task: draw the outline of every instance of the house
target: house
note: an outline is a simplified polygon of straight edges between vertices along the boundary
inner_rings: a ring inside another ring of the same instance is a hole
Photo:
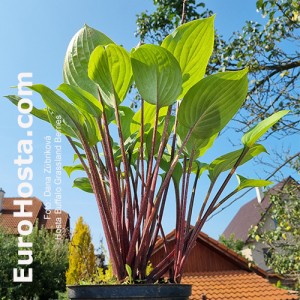
[[[228,248],[224,245],[214,239],[203,233],[199,233],[196,243],[189,256],[183,272],[182,283],[188,284],[192,284],[192,295],[189,300],[221,300],[243,299],[247,300],[260,299],[268,300],[299,299],[297,295],[282,289],[277,288],[274,284],[281,278],[278,275],[266,273],[264,270],[252,264],[246,259]],[[164,256],[164,242],[161,238],[157,243],[152,257],[150,262],[155,266]],[[172,232],[166,236],[166,241],[167,247],[173,247],[175,240],[175,231]]]
[[[228,239],[232,233],[234,234],[234,238],[242,240],[245,244],[242,254],[261,268],[268,272],[272,272],[266,264],[266,256],[268,252],[268,246],[249,237],[249,231],[251,227],[259,224],[264,218],[264,224],[263,231],[267,231],[275,229],[277,225],[275,220],[271,218],[270,212],[271,204],[270,199],[271,195],[274,195],[283,190],[285,186],[294,183],[299,184],[291,177],[288,178],[280,182],[273,187],[258,201],[259,196],[242,206],[222,234]]]
[[[4,230],[11,234],[18,234],[18,225],[21,220],[27,220],[34,224],[37,222],[39,227],[43,227],[54,232],[58,238],[65,237],[69,238],[70,228],[70,219],[69,215],[65,211],[58,209],[47,209],[41,200],[35,197],[25,198],[12,197],[8,197],[4,198],[4,193],[2,189],[0,191],[0,229]],[[31,205],[24,205],[24,212],[32,212],[31,217],[17,217],[13,214],[20,211],[20,205],[14,205],[14,200],[27,200],[31,201]]]

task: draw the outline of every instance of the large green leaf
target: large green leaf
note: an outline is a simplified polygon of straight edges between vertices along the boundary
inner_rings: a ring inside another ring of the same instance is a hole
[[[77,139],[78,140],[79,138],[77,134],[78,134],[78,132],[73,130],[73,129],[64,122],[60,114],[55,112],[48,108],[47,110],[48,114],[48,117],[51,124],[55,129],[56,130],[66,136]]]
[[[244,148],[237,150],[226,154],[219,157],[212,162],[209,166],[209,176],[212,181],[216,180],[219,175],[223,172],[229,170],[234,166],[238,159],[241,155],[244,149]],[[267,152],[265,148],[262,145],[258,144],[250,148],[244,157],[239,165],[241,165],[252,159],[254,157],[263,152]]]
[[[32,107],[31,114],[44,121],[49,122],[49,119],[47,113],[47,108],[42,109],[38,109],[34,107]],[[15,95],[9,95],[4,97],[6,98],[15,105],[18,106],[19,101],[23,98],[20,97]]]
[[[225,125],[229,122],[241,106],[242,105],[247,93],[248,82],[247,77],[247,69],[235,72],[226,72],[208,76],[203,79],[190,89],[183,99],[178,112],[178,119],[179,123],[187,128],[195,138],[208,139],[223,129]]]
[[[40,84],[29,87],[33,90],[39,93],[42,97],[45,103],[50,110],[56,115],[55,118],[60,115],[62,119],[58,127],[57,120],[50,114],[48,114],[51,123],[55,129],[69,136],[78,138],[80,137],[79,133],[83,134],[86,140],[89,144],[91,146],[95,145],[100,139],[100,135],[94,118],[85,111],[80,112],[73,104],[68,102],[53,91],[49,88]]]
[[[181,91],[182,77],[180,67],[177,61],[171,53],[162,47],[155,45],[143,45],[131,53],[132,61],[132,65],[134,77],[139,92],[144,100],[159,107],[168,106],[174,103]]]
[[[84,191],[89,193],[93,193],[93,190],[90,183],[88,178],[84,177],[80,177],[80,178],[75,179],[73,183],[73,187],[75,187],[80,189]]]
[[[266,119],[257,124],[257,125],[249,130],[242,138],[242,142],[245,146],[250,147],[254,144],[255,144],[258,139],[266,132],[277,122],[290,111],[286,110],[283,110],[278,112],[277,112],[272,115]]]
[[[84,128],[83,126],[85,136],[89,144],[89,146],[93,146],[97,144],[96,143],[102,140],[102,139],[97,123],[95,118],[89,114],[85,112],[82,112],[82,113],[84,117]]]
[[[82,127],[84,123],[84,119],[81,113],[70,103],[58,95],[51,89],[41,84],[31,85],[30,89],[31,89],[37,92],[41,95],[43,100],[49,109],[50,108],[54,113],[60,114],[66,124],[71,127],[73,131],[77,131],[79,127]]]
[[[214,16],[205,19],[197,20],[189,22],[178,27],[173,33],[166,37],[162,44],[162,46],[171,52],[179,62],[182,71],[183,79],[183,89],[181,94],[178,98],[182,98],[191,87],[203,78],[205,73],[208,62],[213,50],[214,38]]]
[[[244,177],[240,175],[236,175],[239,182],[239,186],[237,188],[238,192],[239,191],[246,188],[255,187],[264,187],[272,184],[273,182],[267,180],[255,179],[249,179]]]
[[[69,44],[65,57],[63,71],[64,82],[73,85],[78,86],[92,94],[96,97],[98,96],[97,85],[93,81],[88,78],[88,74],[87,72],[89,59],[91,54],[96,47],[100,45],[106,45],[114,42],[103,33],[92,28],[86,25],[76,33]]]
[[[94,116],[95,117],[100,117],[103,109],[100,103],[93,95],[88,92],[87,92],[79,87],[70,85],[65,83],[62,83],[58,88],[58,90],[64,93],[81,111],[84,111]]]
[[[115,100],[119,103],[125,99],[129,87],[132,79],[132,72],[130,58],[128,52],[122,47],[114,44],[110,44],[106,46],[98,46],[91,55],[88,67],[88,75],[99,87],[104,101],[113,108]]]

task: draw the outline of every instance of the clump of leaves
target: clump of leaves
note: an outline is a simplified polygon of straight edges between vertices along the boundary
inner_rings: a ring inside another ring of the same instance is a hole
[[[32,85],[31,89],[41,95],[46,105],[44,110],[34,109],[31,113],[52,124],[57,131],[65,135],[76,155],[79,164],[66,169],[69,174],[76,170],[85,170],[86,177],[77,178],[73,185],[95,195],[107,243],[114,274],[119,282],[126,280],[130,268],[130,282],[156,282],[170,270],[171,281],[180,282],[184,265],[200,231],[208,217],[234,194],[245,188],[269,185],[269,181],[250,179],[238,175],[239,185],[230,193],[224,195],[226,186],[239,166],[266,150],[256,141],[288,111],[277,112],[248,131],[243,137],[241,149],[220,156],[209,164],[201,162],[202,155],[213,146],[215,139],[244,103],[248,88],[247,69],[231,72],[218,73],[203,77],[214,45],[214,17],[189,22],[180,26],[163,40],[161,45],[146,44],[134,49],[129,53],[102,33],[86,25],[74,36],[67,50],[64,65],[64,83],[57,88],[65,97],[42,84]],[[169,197],[173,199],[176,238],[173,247],[166,241],[163,223]],[[148,275],[146,271],[159,235],[163,238],[165,255]],[[140,110],[136,111],[124,104],[127,92],[133,82],[142,98]],[[205,173],[209,176],[210,186],[205,192],[199,183]],[[203,197],[201,209],[196,211],[194,203],[199,196]],[[11,101],[17,105],[19,99],[14,96],[8,96]],[[193,212],[196,221],[192,222]]]
[[[295,279],[299,288],[300,284],[300,210],[300,201],[299,203],[300,189],[299,184],[289,177],[286,181],[283,188],[275,191],[270,197],[270,208],[259,224],[250,230],[250,237],[263,244],[268,248],[268,252],[266,256],[266,264],[277,273]],[[265,226],[270,218],[274,220],[274,226]]]

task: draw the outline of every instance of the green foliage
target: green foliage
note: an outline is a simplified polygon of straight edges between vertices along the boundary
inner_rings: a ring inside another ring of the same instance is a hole
[[[173,33],[167,36],[162,42],[162,46],[171,52],[178,61],[182,71],[183,89],[179,99],[183,97],[191,87],[201,80],[204,76],[208,62],[213,50],[214,38],[214,17],[196,20],[185,24],[175,29]]]
[[[183,4],[182,0],[154,0],[153,2],[156,7],[156,11],[150,13],[147,11],[143,12],[137,16],[137,30],[136,35],[144,42],[148,42],[160,44],[166,36],[180,25],[182,17],[183,8]],[[204,8],[205,4],[202,2],[198,3],[194,0],[187,1],[187,6],[185,16],[185,21],[187,22],[201,18],[205,18],[211,15],[213,13],[207,10],[200,14],[198,11],[199,8]]]
[[[299,39],[300,15],[299,17],[300,5],[298,0],[256,0],[256,7],[263,18],[262,22],[247,21],[241,29],[237,28],[227,41],[215,31],[215,40],[214,51],[207,69],[207,73],[211,74],[217,71],[232,70],[249,67],[249,89],[248,96],[244,104],[243,114],[239,114],[235,117],[237,130],[245,130],[251,125],[269,116],[276,110],[287,109],[293,111],[294,115],[289,115],[284,122],[280,121],[272,126],[272,130],[286,136],[286,132],[295,133],[299,132],[299,115],[300,111],[299,98],[299,74],[300,60],[296,45]],[[137,15],[137,30],[136,35],[143,41],[160,43],[179,25],[183,10],[182,0],[167,1],[163,0],[153,0],[155,10],[151,13],[146,11]],[[205,8],[205,3],[195,0],[186,2],[185,10],[186,20],[189,21],[209,16],[214,13],[210,10]],[[210,1],[205,1],[208,7]]]
[[[100,88],[103,99],[107,105],[114,107],[116,101],[118,104],[124,100],[131,82],[132,76],[132,72],[130,62],[130,57],[126,50],[120,46],[114,44],[110,44],[105,47],[103,46],[97,46],[91,55],[88,66],[88,77],[95,82],[98,86]]]
[[[249,147],[253,146],[262,135],[264,134],[276,123],[285,115],[290,111],[284,110],[274,114],[261,122],[256,126],[248,131],[243,137],[242,140],[243,144],[249,146]]]
[[[243,250],[244,244],[243,240],[237,239],[236,239],[234,234],[231,234],[229,238],[227,240],[224,235],[222,235],[219,237],[219,241],[227,247],[232,250],[241,255],[241,251]]]
[[[97,98],[98,94],[97,86],[93,81],[88,78],[87,68],[92,51],[98,46],[113,43],[111,39],[104,34],[86,25],[73,37],[68,47],[68,50],[65,57],[63,70],[64,82],[69,84],[73,86],[78,86],[93,95]],[[72,54],[76,53],[76,55]]]
[[[91,280],[95,274],[96,268],[96,263],[95,265],[96,258],[94,252],[94,247],[92,243],[91,238],[90,230],[87,224],[84,223],[81,216],[77,221],[72,238],[69,244],[69,268],[66,273],[67,284],[72,285]]]
[[[24,241],[32,243],[33,263],[27,267],[33,268],[33,282],[27,283],[13,283],[13,268],[18,267],[18,241],[16,236],[7,234],[0,232],[0,293],[1,299],[9,300],[14,299],[26,300],[33,299],[53,299],[57,298],[58,292],[64,292],[66,288],[66,281],[65,274],[68,264],[68,250],[67,241],[63,240],[57,240],[55,235],[42,228],[40,230],[36,224],[33,230],[32,234],[27,237]]]
[[[230,152],[217,158],[211,163],[210,164],[208,169],[209,173],[209,176],[211,180],[216,180],[221,173],[225,171],[230,170],[234,165],[237,160],[241,155],[244,149],[242,148],[243,149],[236,150],[232,152]],[[241,165],[252,159],[254,157],[258,155],[263,152],[266,152],[266,149],[261,145],[260,144],[256,144],[250,149],[243,159],[240,164]]]
[[[143,45],[133,51],[131,57],[134,76],[137,88],[142,98],[149,103],[155,105],[159,108],[171,105],[175,102],[181,91],[182,80],[182,76],[179,64],[172,54],[160,46],[152,45]]]
[[[214,17],[181,25],[163,41],[162,45],[141,45],[129,53],[109,40],[105,35],[94,29],[86,26],[75,35],[68,48],[64,65],[65,83],[58,88],[68,99],[63,98],[55,91],[41,84],[29,87],[41,95],[45,103],[50,123],[57,129],[56,118],[61,117],[60,131],[66,135],[79,161],[76,166],[65,168],[69,175],[74,171],[84,169],[86,176],[75,179],[74,186],[95,194],[110,255],[114,275],[119,282],[156,282],[170,268],[171,281],[180,282],[184,264],[202,227],[209,216],[232,195],[246,186],[254,184],[269,184],[269,182],[240,177],[241,186],[222,199],[225,187],[239,166],[265,150],[262,146],[254,143],[270,126],[269,119],[258,124],[253,130],[255,139],[251,136],[240,150],[221,156],[211,164],[203,164],[200,159],[213,145],[216,138],[241,107],[246,97],[248,85],[247,68],[235,71],[220,72],[212,75],[204,76],[214,42]],[[95,281],[95,258],[89,230],[80,217],[70,247],[70,260],[67,276],[68,285]],[[176,244],[165,253],[169,258],[165,259],[147,275],[147,266],[162,226],[167,197],[173,191],[176,205]],[[198,183],[207,170],[210,175],[210,185],[193,227],[191,223]],[[120,106],[133,79],[141,98],[141,108],[135,113],[130,107]],[[221,171],[227,174],[219,189],[216,184]],[[272,125],[287,112],[281,112],[272,117]],[[190,180],[194,181],[193,190],[189,192]],[[174,190],[169,189],[172,178],[174,183]],[[185,235],[187,228],[192,228],[190,233]]]
[[[300,222],[300,190],[299,185],[295,182],[290,180],[285,186],[283,190],[278,191],[270,197],[271,207],[267,214],[258,226],[256,226],[250,231],[251,237],[266,245],[269,249],[268,256],[266,257],[267,265],[277,273],[295,278],[298,280],[298,286],[300,282]],[[265,226],[266,222],[270,217],[276,225],[275,228],[269,228]]]

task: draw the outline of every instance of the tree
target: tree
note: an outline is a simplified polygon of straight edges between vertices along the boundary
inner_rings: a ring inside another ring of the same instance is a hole
[[[220,236],[219,241],[227,247],[232,250],[241,255],[242,254],[241,252],[243,249],[244,245],[244,241],[240,239],[236,239],[235,236],[234,232],[233,234],[230,235],[228,239],[223,235]]]
[[[73,236],[69,245],[69,268],[66,274],[67,280],[67,284],[78,284],[84,281],[90,281],[95,273],[96,263],[96,259],[94,251],[94,247],[91,240],[91,236],[89,226],[83,222],[83,218],[80,216],[76,224]]]
[[[267,117],[275,111],[288,108],[292,113],[286,118],[273,126],[272,131],[268,134],[275,134],[281,137],[291,134],[299,134],[300,128],[300,104],[299,100],[300,68],[300,55],[296,45],[300,39],[299,30],[300,24],[299,20],[300,2],[296,0],[258,0],[256,3],[257,9],[265,20],[264,24],[255,23],[249,20],[243,27],[232,34],[227,42],[216,31],[214,51],[207,70],[208,74],[223,70],[237,70],[245,67],[249,67],[249,89],[248,96],[241,111],[235,117],[234,129],[238,131],[244,131],[258,121]],[[213,13],[210,9],[205,9],[205,3],[196,1],[178,0],[169,1],[163,0],[154,0],[154,4],[156,9],[153,13],[143,12],[137,16],[137,30],[136,34],[142,42],[147,41],[160,43],[165,36],[184,19],[191,20],[204,17]],[[288,150],[280,157],[272,168],[278,171],[280,167],[299,160],[300,152],[292,153]]]
[[[202,2],[199,3],[195,0],[186,1],[178,0],[154,0],[153,2],[156,7],[156,11],[149,15],[147,11],[140,13],[142,14],[137,15],[137,30],[136,34],[140,39],[141,42],[149,42],[154,43],[161,44],[162,40],[176,28],[184,21],[186,22],[201,18],[205,18],[213,14],[211,10],[206,10],[200,14],[198,11],[199,8],[205,8],[205,4]]]
[[[277,273],[297,279],[299,286],[300,280],[300,200],[300,187],[298,183],[294,182],[286,185],[283,190],[270,197],[271,205],[270,211],[268,214],[274,221],[277,228],[266,230],[266,217],[256,226],[250,231],[251,237],[267,245],[269,249],[266,258],[267,265]]]
[[[66,288],[66,283],[65,274],[68,262],[68,249],[66,240],[56,240],[56,236],[43,228],[39,229],[36,224],[31,234],[25,240],[32,243],[33,263],[29,267],[33,269],[33,282],[29,283],[14,283],[12,279],[13,277],[13,268],[18,267],[18,241],[16,236],[1,232],[0,237],[0,296],[2,300],[19,299],[36,299],[45,300],[57,298],[58,292],[64,292]]]

